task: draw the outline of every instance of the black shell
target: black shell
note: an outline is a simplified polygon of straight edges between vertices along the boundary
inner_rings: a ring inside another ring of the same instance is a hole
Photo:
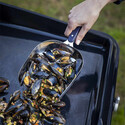
[[[10,84],[9,85],[9,80],[6,79],[2,77],[0,77],[0,93],[4,92],[7,88],[8,90],[8,88]]]

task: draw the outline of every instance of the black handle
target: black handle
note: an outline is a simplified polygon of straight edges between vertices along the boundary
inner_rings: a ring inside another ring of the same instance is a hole
[[[78,27],[74,30],[72,31],[68,38],[69,43],[70,42],[74,42],[81,28],[81,26]]]

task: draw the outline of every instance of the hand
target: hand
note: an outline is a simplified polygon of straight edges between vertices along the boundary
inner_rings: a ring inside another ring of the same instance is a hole
[[[96,21],[100,13],[100,12],[105,5],[110,2],[112,1],[110,0],[87,0],[83,2],[74,7],[70,10],[70,13],[68,17],[68,25],[66,29],[64,34],[67,36],[71,35],[70,34],[76,27],[81,26],[82,26],[82,27],[76,39],[75,43],[78,45],[79,45],[85,35],[88,31],[93,25]]]

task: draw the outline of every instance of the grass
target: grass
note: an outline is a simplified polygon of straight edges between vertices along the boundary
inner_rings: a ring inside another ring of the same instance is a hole
[[[110,35],[114,38],[115,38],[119,45],[120,49],[120,58],[118,74],[117,81],[116,92],[116,96],[120,96],[121,97],[120,106],[118,110],[118,112],[114,113],[113,112],[112,125],[125,125],[125,115],[124,111],[125,93],[125,65],[124,67],[125,61],[125,19],[125,2],[121,3],[123,4],[116,6],[118,5],[113,4],[107,5],[102,11],[98,20],[94,26],[93,25],[93,29],[108,33]],[[70,9],[77,4],[83,1],[81,0],[0,0],[0,2],[4,2],[10,4],[23,8],[40,13],[46,15],[62,20],[67,21],[68,14]]]

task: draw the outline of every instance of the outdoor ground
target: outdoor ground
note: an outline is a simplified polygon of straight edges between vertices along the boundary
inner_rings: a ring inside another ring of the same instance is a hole
[[[117,80],[116,95],[121,97],[120,105],[118,111],[119,112],[113,113],[112,125],[125,125],[125,65],[124,67],[125,63],[125,2],[124,2],[120,5],[111,4],[106,6],[101,13],[99,18],[95,25],[94,25],[93,29],[101,31],[111,35],[114,39],[115,38],[119,45],[120,49],[120,54],[119,67]],[[62,20],[67,21],[68,14],[70,9],[77,4],[83,1],[84,0],[0,0],[0,2],[4,2],[10,4],[33,11],[46,15]]]

